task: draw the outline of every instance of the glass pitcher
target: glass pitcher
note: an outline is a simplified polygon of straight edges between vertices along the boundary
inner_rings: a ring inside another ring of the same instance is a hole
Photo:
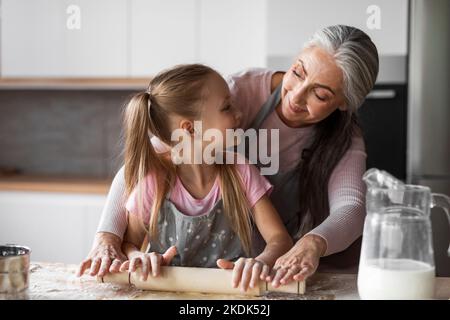
[[[361,299],[431,299],[434,295],[435,267],[430,214],[430,209],[436,206],[444,208],[450,223],[450,198],[444,195],[431,193],[430,187],[404,184],[387,173],[376,169],[369,169],[363,178],[367,185],[366,204],[367,212],[364,227],[358,276],[358,289]]]

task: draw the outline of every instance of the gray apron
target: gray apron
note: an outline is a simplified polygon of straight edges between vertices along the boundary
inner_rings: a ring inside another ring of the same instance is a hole
[[[274,206],[277,210],[289,234],[296,240],[299,227],[299,201],[298,197],[299,193],[299,175],[298,170],[291,170],[286,172],[279,172],[274,175],[269,175],[265,176],[271,183],[274,187],[272,192],[270,198]],[[266,118],[273,112],[274,112],[281,99],[281,84],[280,84],[262,106],[249,128],[254,128],[257,132]],[[259,232],[255,229],[254,233],[253,242],[254,249],[256,254],[260,253],[264,248],[265,243]],[[249,150],[248,145],[245,149],[247,154]],[[256,166],[261,168],[261,164],[257,163]],[[246,156],[248,159],[248,153]]]
[[[175,245],[178,253],[170,263],[174,266],[195,267],[202,267],[215,268],[217,259],[221,258],[234,261],[241,257],[246,257],[238,235],[232,230],[231,225],[224,212],[222,198],[215,204],[211,211],[199,216],[188,216],[179,211],[176,207],[169,199],[170,193],[169,193],[163,203],[159,212],[158,225],[158,238],[154,241],[150,239],[146,252],[157,252],[162,254],[170,247]]]

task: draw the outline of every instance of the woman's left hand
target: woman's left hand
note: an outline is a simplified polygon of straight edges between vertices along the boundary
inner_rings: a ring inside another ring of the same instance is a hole
[[[320,236],[310,234],[303,237],[285,254],[276,260],[272,273],[267,280],[272,282],[272,286],[276,288],[282,285],[287,284],[293,281],[303,281],[310,276],[316,271],[319,264],[320,257],[326,252],[326,241]]]
[[[236,262],[232,262],[228,260],[222,259],[217,260],[217,265],[222,269],[233,269],[232,280],[232,285],[234,289],[240,286],[242,292],[246,292],[248,288],[254,288],[260,285],[259,284],[260,280],[266,281],[266,280],[269,275],[270,269],[269,265],[262,261],[258,260],[254,258],[244,258],[240,257]]]

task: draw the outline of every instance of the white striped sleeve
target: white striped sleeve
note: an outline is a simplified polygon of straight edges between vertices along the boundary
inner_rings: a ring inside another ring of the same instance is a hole
[[[124,167],[122,166],[113,179],[102,213],[98,227],[96,232],[108,232],[116,235],[123,239],[127,226],[127,220],[125,204],[126,203],[125,194],[125,186]]]

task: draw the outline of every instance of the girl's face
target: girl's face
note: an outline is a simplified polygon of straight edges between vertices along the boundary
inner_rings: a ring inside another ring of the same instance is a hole
[[[346,110],[345,101],[342,88],[343,82],[343,77],[341,69],[336,64],[334,58],[323,49],[316,47],[311,47],[303,50],[297,59],[291,67],[285,74],[283,78],[281,97],[281,104],[277,107],[277,111],[282,120],[290,127],[301,127],[317,123],[324,119],[337,109]]]
[[[204,88],[204,99],[202,105],[201,118],[196,121],[201,121],[202,127],[202,136],[199,136],[195,129],[195,124],[191,121],[185,120],[181,121],[180,126],[184,129],[191,133],[195,140],[202,140],[201,145],[203,149],[207,146],[212,147],[214,145],[223,146],[223,149],[227,147],[225,139],[226,139],[226,129],[235,129],[239,128],[242,113],[233,106],[228,86],[225,80],[218,74],[209,75]],[[218,141],[214,139],[203,141],[205,133],[208,129],[213,129],[221,133],[222,141]]]
[[[225,80],[219,74],[211,74],[205,88],[205,96],[206,98],[203,105],[202,114],[202,119],[203,133],[209,129],[214,129],[220,131],[223,138],[222,143],[225,149],[226,129],[235,129],[239,128],[242,114],[240,111],[235,108],[231,100],[229,88]]]

